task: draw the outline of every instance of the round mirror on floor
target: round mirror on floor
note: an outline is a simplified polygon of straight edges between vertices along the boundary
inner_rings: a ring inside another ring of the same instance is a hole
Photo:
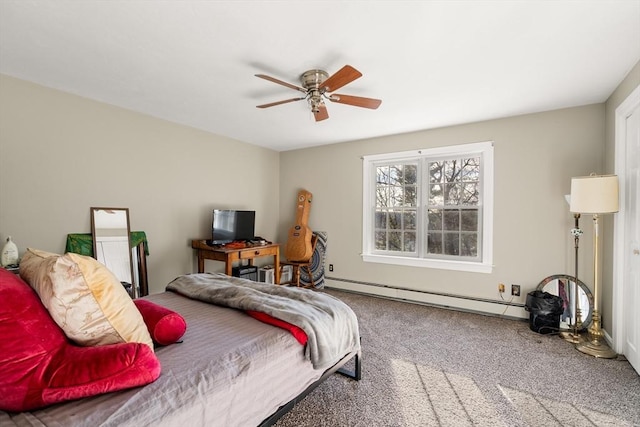
[[[575,277],[564,274],[560,274],[547,277],[540,282],[537,289],[560,297],[564,300],[564,311],[560,318],[560,328],[566,330],[572,329],[576,318],[574,310]],[[578,286],[577,307],[579,311],[581,323],[579,331],[585,331],[591,322],[594,303],[592,293],[586,285],[578,279]]]

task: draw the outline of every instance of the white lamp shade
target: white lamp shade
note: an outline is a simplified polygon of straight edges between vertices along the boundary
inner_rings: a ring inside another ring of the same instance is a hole
[[[591,175],[593,176],[573,177],[571,183],[570,211],[576,213],[594,214],[609,213],[613,213],[619,210],[618,200],[619,196],[618,177],[615,175]]]

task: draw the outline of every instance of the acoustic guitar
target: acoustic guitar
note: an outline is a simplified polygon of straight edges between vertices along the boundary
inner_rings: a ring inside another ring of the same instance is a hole
[[[311,207],[312,195],[309,191],[301,190],[298,193],[296,205],[296,218],[295,225],[290,228],[287,242],[285,246],[285,257],[290,261],[307,261],[312,257],[313,253],[312,245],[311,241],[313,233],[311,229],[307,225]]]

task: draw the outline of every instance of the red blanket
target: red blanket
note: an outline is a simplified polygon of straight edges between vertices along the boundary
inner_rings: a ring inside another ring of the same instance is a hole
[[[268,314],[257,311],[247,310],[245,312],[252,317],[258,320],[268,324],[282,328],[290,332],[296,339],[301,345],[305,345],[308,339],[307,334],[300,328],[287,322],[277,319],[273,317]]]

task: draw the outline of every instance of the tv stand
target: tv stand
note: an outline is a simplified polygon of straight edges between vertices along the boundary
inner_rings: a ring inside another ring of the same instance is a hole
[[[208,245],[206,240],[192,240],[192,248],[196,249],[198,260],[198,273],[204,273],[204,263],[205,259],[225,262],[225,274],[232,276],[233,263],[237,261],[241,262],[247,260],[249,265],[252,265],[255,258],[270,256],[274,258],[274,283],[280,283],[280,265],[279,244],[275,243],[265,244],[248,245],[242,248],[233,248],[226,246],[212,246]]]

